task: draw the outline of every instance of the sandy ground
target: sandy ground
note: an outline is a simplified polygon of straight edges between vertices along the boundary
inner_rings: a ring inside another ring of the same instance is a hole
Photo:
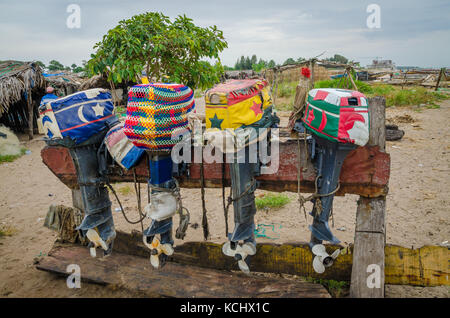
[[[391,175],[386,216],[387,242],[409,247],[419,247],[425,245],[437,245],[450,239],[449,197],[450,181],[450,130],[448,122],[450,115],[450,99],[441,104],[440,109],[389,108],[387,112],[388,121],[397,123],[406,133],[401,141],[387,143],[387,150],[391,155]],[[44,145],[44,141],[36,140],[21,142],[31,153],[12,162],[0,165],[0,226],[13,228],[14,232],[12,236],[0,238],[0,297],[132,297],[140,295],[132,292],[83,283],[81,290],[68,289],[64,279],[36,270],[33,264],[34,259],[45,255],[50,249],[56,237],[56,233],[42,226],[49,204],[71,205],[71,191],[54,176],[41,161],[40,151]],[[307,227],[311,222],[311,217],[304,218],[303,212],[299,212],[295,193],[286,193],[291,199],[290,203],[278,210],[258,211],[255,224],[273,225],[276,233],[268,229],[265,234],[273,238],[259,238],[258,242],[274,242],[278,243],[309,240],[310,233]],[[335,197],[334,218],[334,232],[344,245],[353,242],[357,196]],[[207,207],[212,242],[225,242],[221,189],[206,189]],[[386,297],[449,297],[449,288],[444,286],[429,288],[402,286],[386,286]],[[182,189],[183,204],[191,211],[191,224],[201,224],[201,210],[200,189]],[[120,195],[125,206],[129,209],[130,217],[137,218],[136,202],[132,184],[116,184],[115,189],[133,190],[127,195]],[[140,229],[139,225],[132,226],[126,223],[120,212],[113,212],[117,229],[123,230]],[[185,241],[199,241],[203,239],[201,226],[195,228],[190,226]],[[404,115],[409,115],[414,122],[404,122]],[[233,228],[232,211],[230,211],[229,225]],[[119,205],[113,199],[113,211]],[[264,191],[257,191],[260,196]],[[175,244],[182,244],[177,239]]]

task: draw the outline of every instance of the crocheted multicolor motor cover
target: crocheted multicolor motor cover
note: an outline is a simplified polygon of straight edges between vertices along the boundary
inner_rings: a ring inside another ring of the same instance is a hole
[[[124,131],[127,137],[132,141],[135,146],[149,150],[164,150],[168,151],[188,133],[188,113],[194,109],[195,105],[193,92],[191,88],[180,84],[158,83],[151,83],[149,84],[141,84],[133,86],[128,92],[127,115],[124,127]]]

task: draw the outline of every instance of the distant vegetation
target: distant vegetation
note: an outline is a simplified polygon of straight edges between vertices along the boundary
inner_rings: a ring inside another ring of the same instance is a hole
[[[448,95],[429,90],[421,86],[407,87],[403,89],[399,86],[384,84],[372,84],[354,79],[357,89],[368,97],[383,96],[386,98],[386,106],[423,106],[427,108],[439,108],[438,102],[449,98]],[[295,93],[296,91],[297,81],[293,81],[291,82],[279,82],[278,87],[276,101],[276,109],[284,111],[290,111],[294,102]],[[343,88],[341,79],[329,79],[315,82],[314,88]]]
[[[74,73],[78,73],[86,71],[85,70],[86,61],[84,59],[82,62],[82,66],[78,66],[74,63],[69,67],[70,66],[65,66],[61,63],[60,62],[55,60],[51,60],[47,66],[41,61],[36,61],[35,63],[41,67],[42,69],[46,69],[51,72],[62,71],[70,71]]]
[[[233,67],[228,66],[224,66],[224,71],[237,70],[254,70],[255,72],[259,72],[263,70],[263,69],[272,68],[276,66],[281,66],[272,59],[268,61],[257,57],[256,55],[250,56],[242,56],[238,59]],[[286,59],[284,63],[280,64],[283,65],[294,64],[298,64],[305,61],[306,59],[302,57],[296,58],[298,59],[290,58]]]

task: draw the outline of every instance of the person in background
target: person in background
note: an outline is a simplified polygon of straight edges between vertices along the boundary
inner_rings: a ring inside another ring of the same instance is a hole
[[[46,88],[46,92],[47,94],[43,96],[41,100],[39,108],[43,106],[48,102],[55,99],[58,99],[58,95],[57,97],[54,93],[53,95],[54,89],[54,88],[50,86]]]

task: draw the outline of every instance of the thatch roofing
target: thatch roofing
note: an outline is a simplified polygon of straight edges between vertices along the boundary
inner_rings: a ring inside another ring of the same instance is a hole
[[[53,74],[49,73],[44,73],[45,81],[47,82],[46,86],[52,86],[55,90],[57,96],[66,96],[74,93],[80,90],[80,86],[85,80],[76,74],[68,71],[58,72]]]
[[[32,90],[45,88],[45,81],[40,67],[33,62],[7,61],[0,61],[0,117],[9,110],[10,107],[24,98],[24,96]]]

